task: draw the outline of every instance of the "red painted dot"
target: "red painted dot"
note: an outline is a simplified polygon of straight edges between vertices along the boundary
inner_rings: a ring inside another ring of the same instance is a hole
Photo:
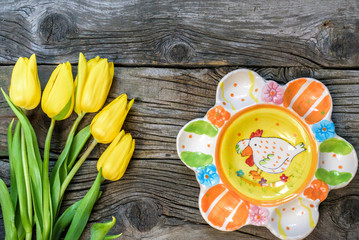
[[[326,162],[322,161],[322,165],[323,164]]]
[[[304,215],[304,212],[301,212],[301,215]]]
[[[341,169],[344,167],[341,165],[339,165],[338,168]]]
[[[244,97],[243,99],[242,97],[241,101],[245,101]]]
[[[258,121],[258,118],[253,119],[256,121]]]
[[[241,136],[241,133],[236,134],[239,136]]]
[[[258,92],[258,89],[255,89],[255,92]]]
[[[232,86],[237,87],[237,83],[233,83],[235,84]]]
[[[310,204],[310,207],[313,208],[315,206],[312,204]]]
[[[232,97],[234,97],[234,94],[232,93],[229,95]]]
[[[223,102],[223,105],[226,105],[226,102]]]
[[[206,174],[205,177],[207,179],[210,177]]]
[[[185,145],[182,145],[183,150],[185,147]]]
[[[295,137],[297,137],[297,134],[292,135]]]
[[[296,208],[292,208],[293,212],[295,209]]]
[[[273,223],[274,219],[274,218],[272,218],[271,220]]]
[[[333,154],[333,157],[336,157],[336,154]]]
[[[276,123],[277,126],[279,126],[279,123]]]
[[[207,144],[208,149],[210,146],[210,144]]]
[[[287,226],[286,229],[289,230],[291,229]]]
[[[189,138],[192,138],[192,135],[189,135]]]
[[[282,211],[285,211],[287,209],[283,208]]]

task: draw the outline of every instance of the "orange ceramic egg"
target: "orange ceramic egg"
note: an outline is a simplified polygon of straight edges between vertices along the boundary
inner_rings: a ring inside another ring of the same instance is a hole
[[[283,105],[287,108],[291,108],[299,115],[309,124],[313,124],[320,121],[330,112],[332,107],[332,103],[331,98],[327,89],[322,83],[313,79],[300,78],[290,82],[287,87],[284,94]]]
[[[222,184],[218,184],[207,191],[204,195],[201,200],[201,208],[208,221],[213,225],[223,230],[231,231],[237,229],[245,224],[248,216],[249,208],[249,203],[245,202],[232,193]]]

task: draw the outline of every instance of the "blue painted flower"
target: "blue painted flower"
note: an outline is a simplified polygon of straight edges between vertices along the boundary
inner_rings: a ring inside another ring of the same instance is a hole
[[[243,170],[240,169],[240,170],[236,172],[238,177],[243,177],[245,173],[244,174]]]
[[[335,127],[333,122],[327,120],[323,120],[318,123],[317,123],[312,126],[312,130],[315,135],[315,138],[320,142],[322,142],[326,140],[327,139],[335,137]]]
[[[207,166],[206,168],[200,169],[199,170],[197,174],[197,178],[200,184],[202,184],[207,187],[211,187],[217,184],[218,184],[220,179],[218,174],[217,173],[216,166],[212,164],[212,165]]]

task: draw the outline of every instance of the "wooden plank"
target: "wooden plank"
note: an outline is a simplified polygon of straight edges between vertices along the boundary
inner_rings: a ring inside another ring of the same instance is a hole
[[[199,2],[194,0],[186,1],[143,1],[139,0],[123,1],[47,1],[21,1],[13,2],[1,1],[0,20],[0,64],[13,64],[19,56],[30,56],[33,52],[37,54],[39,63],[57,63],[65,61],[77,62],[79,51],[85,52],[87,57],[94,57],[98,54],[105,56],[119,65],[134,66],[214,66],[232,65],[277,67],[302,66],[340,68],[359,68],[359,6],[357,0],[339,1],[289,1],[285,0],[255,1],[244,1],[228,0]]]
[[[138,68],[116,67],[113,86],[110,93],[110,100],[126,91],[130,98],[137,98],[124,127],[136,138],[136,150],[125,176],[118,182],[105,182],[102,187],[103,193],[90,218],[90,223],[108,221],[113,214],[118,220],[113,232],[124,232],[123,239],[199,239],[204,237],[208,239],[255,239],[275,239],[267,229],[250,226],[246,226],[235,232],[225,233],[213,229],[204,222],[198,209],[198,196],[199,188],[193,172],[183,165],[177,156],[175,145],[177,133],[185,123],[195,118],[203,116],[214,103],[217,84],[223,75],[236,68],[232,67],[189,69],[161,68]],[[316,78],[326,84],[331,91],[334,102],[333,120],[336,125],[336,132],[353,144],[359,150],[359,123],[358,119],[359,99],[359,70],[316,70],[305,68],[255,68],[254,70],[267,79],[273,79],[284,83],[292,79],[304,76]],[[330,192],[328,199],[320,205],[320,219],[318,225],[308,239],[357,239],[359,235],[357,210],[359,205],[359,179],[357,175],[348,187]],[[105,148],[102,144],[94,152],[78,173],[70,186],[63,204],[68,206],[75,201],[82,198],[91,185],[96,175],[96,159]],[[9,176],[5,135],[6,127],[14,116],[7,106],[3,97],[0,106],[0,134],[1,144],[0,177],[9,185]],[[71,119],[61,122],[56,126],[52,143],[52,157],[56,156],[61,149],[74,116]],[[31,121],[36,124],[36,131],[42,148],[49,121],[39,108],[29,113]],[[8,89],[12,66],[2,66],[0,70],[0,87]],[[55,66],[39,66],[40,79],[43,87]],[[89,225],[81,239],[89,239]],[[3,238],[4,232],[0,218],[0,238]],[[87,116],[82,126],[90,122],[92,116]]]

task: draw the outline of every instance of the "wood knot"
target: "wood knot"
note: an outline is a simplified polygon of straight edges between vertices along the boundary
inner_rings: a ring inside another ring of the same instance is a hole
[[[332,35],[332,40],[330,46],[330,52],[334,55],[340,58],[349,58],[353,56],[358,54],[359,52],[358,45],[359,47],[359,35],[357,31],[357,33],[349,31],[347,31],[343,29],[344,30],[334,32]]]
[[[339,22],[326,20],[319,26],[320,30],[316,37],[315,36],[314,48],[319,50],[326,58],[335,60],[339,59],[344,60],[353,60],[353,61],[359,57],[359,29],[355,25],[348,22]]]
[[[188,42],[184,37],[174,36],[169,36],[162,39],[156,45],[156,50],[159,54],[162,59],[163,57],[165,61],[169,63],[182,63],[190,61],[194,55],[194,50]]]
[[[134,226],[138,231],[142,232],[146,232],[149,231],[154,227],[156,226],[160,218],[160,216],[162,212],[162,210],[158,208],[158,206],[150,200],[139,200],[141,201],[130,202],[126,212],[126,216],[133,227]]]
[[[73,33],[74,31],[75,33],[75,28],[71,22],[67,17],[62,14],[56,13],[52,13],[48,15],[41,21],[41,22],[39,26],[39,31],[41,38],[45,41],[49,43],[60,42],[64,40],[68,37],[68,35]]]

